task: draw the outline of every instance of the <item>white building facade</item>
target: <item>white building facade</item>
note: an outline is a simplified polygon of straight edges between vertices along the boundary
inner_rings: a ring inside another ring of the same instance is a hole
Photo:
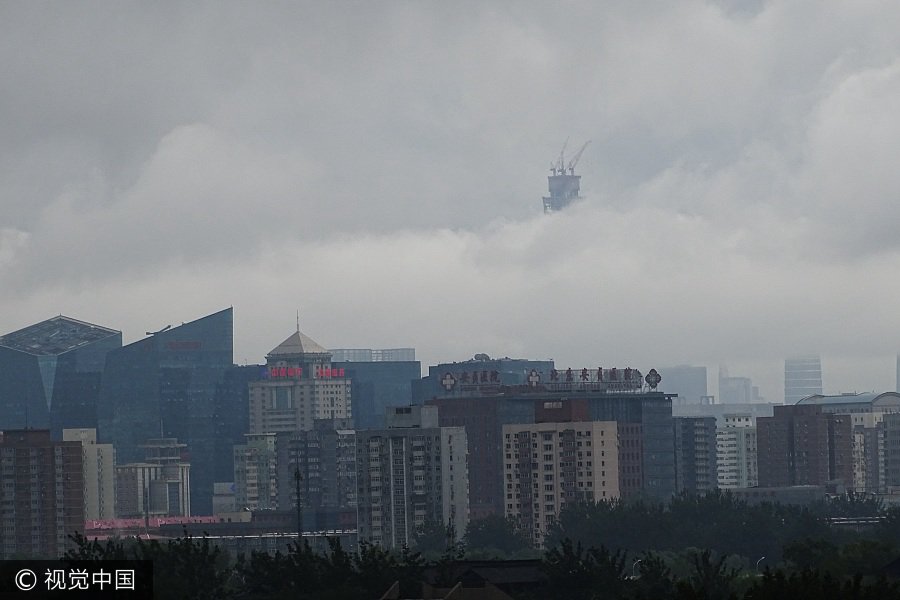
[[[756,487],[758,483],[757,438],[755,418],[749,414],[727,414],[723,416],[724,426],[717,427],[716,434],[717,472],[718,488],[725,489]]]
[[[384,547],[398,549],[405,545],[413,545],[417,529],[429,522],[451,526],[458,540],[464,535],[468,522],[468,485],[467,440],[464,427],[438,427],[437,407],[423,406],[408,406],[387,408],[387,429],[357,431],[358,526],[359,538]]]

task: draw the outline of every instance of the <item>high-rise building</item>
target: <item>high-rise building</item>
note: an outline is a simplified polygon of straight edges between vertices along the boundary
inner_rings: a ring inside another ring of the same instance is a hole
[[[895,391],[900,392],[900,354],[897,355],[896,370],[896,380]]]
[[[823,413],[845,415],[851,422],[853,441],[852,463],[853,467],[853,482],[846,485],[856,491],[876,493],[884,491],[886,484],[884,477],[884,434],[886,430],[881,425],[884,418],[892,414],[900,413],[900,393],[893,392],[829,395],[810,395],[797,402],[798,405],[813,405],[821,407]]]
[[[719,401],[723,404],[745,404],[757,402],[760,400],[758,392],[758,388],[752,385],[752,379],[745,377],[737,377],[729,376],[727,367],[723,365],[719,368],[718,386],[719,384]]]
[[[474,373],[466,370],[466,363],[460,363],[461,372],[447,369],[441,378],[445,383],[444,394],[427,401],[427,405],[438,406],[441,426],[462,426],[466,428],[469,445],[470,502],[474,519],[504,513],[502,425],[527,424],[536,422],[536,407],[544,403],[576,398],[586,405],[587,421],[617,421],[619,440],[628,450],[621,455],[623,473],[619,485],[622,498],[639,494],[658,499],[668,499],[675,491],[674,435],[670,395],[644,387],[645,381],[635,369],[599,369],[556,370],[552,368],[542,372],[535,368],[524,374],[524,384],[504,384],[500,375],[485,372],[486,383],[471,384]],[[464,374],[469,377],[470,384],[462,383]]]
[[[415,348],[368,349],[348,349],[331,349],[333,363],[348,362],[415,362]]]
[[[351,391],[353,420],[357,429],[384,428],[385,411],[388,406],[410,404],[412,397],[412,384],[421,378],[421,364],[417,361],[383,361],[381,362],[332,362],[332,369],[342,370],[351,383]]]
[[[429,367],[428,375],[413,383],[413,404],[421,404],[430,399],[451,396],[471,396],[486,395],[499,390],[503,387],[529,386],[529,377],[543,377],[548,381],[550,373],[554,371],[554,364],[552,360],[539,361],[506,357],[493,359],[485,354],[476,354],[473,358],[463,362],[444,363]]]
[[[438,427],[437,409],[426,405],[388,408],[386,429],[357,431],[358,526],[359,538],[387,548],[398,548],[413,544],[417,528],[429,522],[451,526],[459,539],[464,535],[469,517],[466,430],[461,427]]]
[[[542,546],[545,535],[564,507],[581,502],[595,502],[619,497],[619,475],[617,427],[616,422],[586,421],[565,421],[503,426],[504,456],[505,516],[515,519],[522,531],[527,532],[536,547]],[[541,404],[549,409],[562,408],[564,401],[548,401]]]
[[[543,198],[544,213],[549,214],[563,209],[574,201],[582,199],[580,195],[580,181],[581,177],[574,174],[574,169],[586,147],[591,142],[586,142],[570,161],[566,164],[565,157],[565,144],[557,160],[552,163],[550,169],[551,173],[548,177],[548,183],[550,196]]]
[[[100,395],[98,435],[101,441],[114,443],[119,464],[143,461],[143,445],[151,438],[175,438],[186,444],[193,471],[190,479],[192,508],[198,514],[212,514],[213,483],[232,476],[215,467],[221,462],[225,466],[232,462],[231,445],[225,446],[216,437],[220,432],[216,417],[217,407],[216,397],[233,365],[233,310],[229,308],[197,320],[175,327],[167,327],[144,339],[108,353]],[[243,418],[232,413],[234,420]]]
[[[63,441],[77,442],[81,444],[83,471],[85,520],[104,520],[116,518],[115,512],[116,492],[115,488],[116,468],[115,453],[112,444],[97,444],[97,433],[95,429],[63,429]]]
[[[822,394],[822,372],[820,356],[804,356],[785,360],[784,404],[795,404],[805,397]]]
[[[276,433],[259,433],[255,434],[246,434],[246,443],[234,446],[234,463],[235,505],[242,510],[272,510],[277,508],[278,487],[275,443]]]
[[[233,482],[234,470],[233,447],[245,441],[245,435],[249,430],[249,384],[264,379],[268,372],[263,365],[248,365],[240,366],[236,365],[225,371],[223,381],[216,387],[213,409],[214,453],[214,481],[219,482]]]
[[[187,456],[187,446],[172,438],[148,439],[141,447],[145,453],[144,462],[122,464],[116,467],[117,481],[117,516],[121,518],[182,516],[187,517],[191,516],[191,465]]]
[[[300,504],[309,518],[304,517],[303,528],[316,531],[324,529],[331,515],[343,509],[352,508],[354,514],[357,503],[356,435],[350,419],[315,420],[312,430],[277,434],[275,443],[277,458],[278,506],[279,510],[296,510],[299,484]],[[299,472],[300,480],[295,479]]]
[[[260,381],[250,383],[250,433],[273,433],[312,430],[316,419],[352,419],[351,396],[351,383],[342,368],[333,368],[330,351],[297,330],[267,355],[266,378]]]
[[[49,428],[57,440],[63,428],[97,428],[97,406],[106,354],[122,346],[122,334],[118,331],[63,316],[58,316],[0,337],[0,429],[31,428]]]
[[[723,415],[723,424],[716,429],[717,475],[718,487],[722,489],[748,488],[758,486],[756,419],[750,414],[739,413]]]
[[[0,488],[0,555],[3,559],[22,558],[59,558],[69,546],[69,535],[84,532],[84,489],[81,443],[68,441],[52,442],[49,430],[7,430],[0,433],[0,476],[3,482]]]
[[[851,486],[853,481],[852,458],[852,433],[850,416],[824,413],[821,406],[801,404],[789,406],[775,406],[773,417],[761,417],[757,419],[758,474],[760,487],[779,487],[803,485],[825,485],[831,483],[838,483],[844,486]]]
[[[881,466],[881,491],[886,491],[892,488],[900,487],[900,413],[885,414],[879,426],[883,446]]]
[[[704,402],[703,398],[708,397],[707,370],[706,366],[690,366],[682,365],[658,370],[662,378],[660,385],[662,391],[677,396],[676,404],[699,404]]]
[[[717,472],[716,419],[712,417],[676,417],[674,421],[675,432],[674,436],[675,444],[676,484],[677,490],[697,493],[714,490],[718,484]]]

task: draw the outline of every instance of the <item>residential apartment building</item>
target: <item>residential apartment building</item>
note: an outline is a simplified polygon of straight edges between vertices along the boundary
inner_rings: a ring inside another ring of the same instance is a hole
[[[576,369],[540,371],[534,366],[524,377],[526,385],[503,383],[503,373],[498,371],[492,384],[490,372],[485,372],[486,383],[471,384],[475,372],[447,370],[443,379],[447,387],[443,396],[427,400],[426,405],[439,407],[440,425],[465,427],[469,444],[470,499],[473,518],[504,514],[506,502],[503,478],[504,460],[502,429],[503,425],[535,423],[545,402],[574,402],[583,406],[583,421],[615,421],[618,425],[621,445],[624,450],[620,458],[622,465],[619,491],[623,498],[643,496],[666,501],[676,491],[672,397],[667,394],[642,388],[643,380],[634,369],[601,369]],[[439,372],[432,368],[432,374],[435,379]],[[462,383],[466,376],[470,384]]]
[[[834,395],[812,395],[799,400],[797,405],[813,405],[821,407],[823,413],[843,415],[850,420],[852,428],[852,482],[847,485],[858,492],[879,493],[886,491],[888,483],[885,473],[885,434],[887,430],[882,424],[885,416],[900,413],[900,393],[892,392],[883,393],[858,393]]]
[[[570,421],[507,425],[503,425],[504,457],[505,515],[516,520],[522,530],[527,532],[535,545],[540,547],[548,530],[564,507],[582,501],[592,502],[619,497],[619,448],[617,423],[607,421]],[[562,408],[563,401],[545,401],[545,408]]]
[[[717,466],[717,454],[716,421],[715,417],[678,417],[674,419],[675,435],[676,486],[679,492],[685,491],[698,493],[709,492],[718,486]]]
[[[301,507],[313,516],[313,520],[304,519],[304,526],[313,530],[323,529],[325,523],[318,523],[321,517],[327,520],[338,509],[355,508],[357,501],[356,434],[349,419],[316,420],[312,430],[277,434],[275,442],[277,461],[277,505],[280,510],[296,510],[298,486]]]
[[[53,442],[49,430],[7,430],[0,433],[0,559],[35,558],[55,559],[62,555],[69,545],[68,535],[84,532],[84,494],[82,452],[81,443],[71,441]]]
[[[112,444],[97,444],[97,433],[95,429],[63,429],[63,441],[81,443],[82,453],[85,520],[103,520],[115,518],[116,488],[115,490],[116,472],[115,450]]]
[[[428,406],[388,407],[386,418],[388,429],[357,431],[358,526],[359,538],[387,548],[397,549],[414,543],[417,529],[427,523],[450,525],[458,538],[465,534],[469,516],[466,430],[462,427],[438,427],[437,408]]]
[[[277,508],[278,483],[277,476],[276,445],[276,433],[262,433],[260,434],[245,434],[246,443],[234,446],[234,463],[235,507],[241,510],[271,510]]]
[[[821,406],[800,404],[791,406],[775,406],[773,417],[762,417],[757,419],[759,487],[838,484],[842,486],[852,485],[852,434],[850,417],[846,415],[830,414],[823,411]]]
[[[723,425],[716,428],[717,480],[718,487],[722,489],[731,489],[755,487],[759,484],[757,458],[757,440],[756,419],[750,414],[727,414],[723,416]]]

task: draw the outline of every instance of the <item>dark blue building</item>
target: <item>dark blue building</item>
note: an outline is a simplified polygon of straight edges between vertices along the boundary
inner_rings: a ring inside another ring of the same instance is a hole
[[[215,482],[228,482],[234,479],[234,459],[233,446],[246,443],[245,434],[249,432],[249,383],[263,379],[266,375],[266,365],[254,365],[238,366],[234,365],[226,371],[223,379],[217,386],[213,404],[214,448],[215,459],[213,469]]]
[[[100,441],[114,443],[119,464],[143,460],[141,445],[149,438],[174,438],[187,445],[191,467],[191,513],[211,515],[213,487],[216,475],[225,470],[227,460],[220,458],[227,445],[229,456],[231,440],[216,440],[221,431],[241,428],[222,423],[223,411],[230,406],[236,419],[246,418],[245,411],[236,409],[242,400],[226,393],[228,388],[241,387],[241,375],[229,383],[229,374],[233,369],[233,310],[230,308],[174,328],[166,328],[146,338],[109,353],[103,378],[98,414]]]
[[[506,387],[529,385],[528,377],[533,373],[547,381],[554,368],[553,360],[540,361],[521,359],[513,359],[508,357],[493,359],[484,354],[477,354],[474,358],[466,361],[440,364],[429,367],[429,374],[413,384],[413,404],[421,404],[430,399],[443,397],[449,395],[477,395],[495,393],[501,386]]]
[[[382,361],[380,362],[333,362],[331,366],[344,369],[347,378],[351,380],[351,400],[353,419],[356,429],[373,429],[384,428],[385,409],[390,406],[411,404],[413,381],[418,382],[421,377],[421,365],[419,361]]]
[[[61,439],[62,428],[97,428],[97,406],[106,354],[123,346],[121,332],[60,315],[0,337],[0,429],[50,429],[54,439]]]

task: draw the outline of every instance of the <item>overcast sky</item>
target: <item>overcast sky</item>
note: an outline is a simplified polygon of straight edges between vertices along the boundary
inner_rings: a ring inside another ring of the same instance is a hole
[[[293,331],[299,306],[303,331],[327,347],[415,347],[424,365],[470,358],[474,353],[554,360],[561,366],[662,367],[677,364],[728,365],[731,375],[751,376],[768,400],[782,401],[784,356],[821,353],[826,392],[892,390],[900,324],[900,35],[900,4],[894,1],[541,2],[2,3],[0,19],[0,334],[61,314],[122,330],[127,343],[168,324],[176,324],[234,305],[236,362],[257,362]],[[552,217],[541,214],[549,166],[568,137],[571,151],[592,139],[579,164],[584,202]]]

